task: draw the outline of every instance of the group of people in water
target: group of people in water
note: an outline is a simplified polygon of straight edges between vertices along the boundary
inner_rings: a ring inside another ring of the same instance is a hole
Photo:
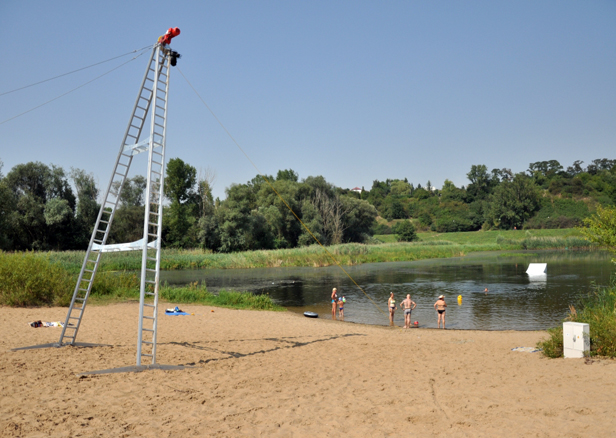
[[[336,320],[336,311],[338,311],[338,315],[341,320],[344,320],[344,305],[346,301],[344,296],[338,296],[337,292],[337,288],[333,288],[331,296],[332,310],[332,319]],[[404,312],[405,321],[403,329],[407,329],[411,328],[411,319],[412,311],[416,308],[417,304],[412,300],[410,294],[407,294],[406,298],[401,302],[399,306]],[[442,322],[442,328],[445,329],[445,317],[447,304],[443,295],[440,295],[433,306],[437,313],[438,320],[437,327],[441,329],[441,320]],[[389,310],[390,327],[394,325],[394,316],[396,308],[396,302],[392,291],[388,300],[387,306]]]

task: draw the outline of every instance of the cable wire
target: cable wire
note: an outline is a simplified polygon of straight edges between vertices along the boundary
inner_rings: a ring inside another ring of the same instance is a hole
[[[16,115],[1,122],[0,121],[0,125],[1,125],[22,116],[39,108],[63,97],[93,82],[101,78],[118,69],[140,57],[144,52],[140,53],[129,60],[98,76],[93,79],[82,84],[64,93],[41,104],[28,110]]]
[[[219,124],[243,154],[257,171],[260,176],[264,179],[269,186],[291,212],[304,228],[329,256],[332,260],[362,292],[384,316],[386,314],[344,268],[342,266],[335,257],[319,240],[304,223],[294,211],[287,202],[278,192],[269,180],[260,170],[243,149],[223,124],[209,106],[200,95],[178,66],[177,69],[193,91],[209,111]]]
[[[153,45],[150,45],[143,48],[134,50],[118,56],[86,66],[57,76],[40,81],[35,83],[11,90],[6,92],[0,93],[0,96],[2,96],[34,86],[56,79],[90,68],[128,55],[134,53],[140,52],[153,47]]]

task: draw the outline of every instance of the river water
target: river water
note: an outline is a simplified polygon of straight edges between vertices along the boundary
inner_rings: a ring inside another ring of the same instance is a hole
[[[335,266],[323,268],[280,268],[229,270],[202,270],[168,271],[161,273],[162,279],[170,284],[184,284],[204,281],[210,291],[229,289],[269,294],[275,302],[295,312],[314,311],[322,318],[331,318],[330,294],[333,287],[346,298],[345,322],[388,325],[387,302],[390,292],[394,292],[397,304],[409,293],[418,306],[412,313],[412,321],[418,321],[420,327],[436,327],[437,318],[433,305],[439,295],[443,294],[447,302],[447,328],[457,329],[504,330],[538,330],[556,326],[566,317],[570,304],[574,305],[596,285],[608,285],[614,267],[607,252],[545,251],[518,251],[506,253],[497,252],[477,253],[458,258],[367,264],[344,268],[364,291],[366,296],[341,269]],[[526,273],[529,263],[547,263],[547,275],[530,277]],[[404,318],[402,310],[396,310],[395,323],[402,326]],[[457,296],[462,294],[462,304],[458,305]]]

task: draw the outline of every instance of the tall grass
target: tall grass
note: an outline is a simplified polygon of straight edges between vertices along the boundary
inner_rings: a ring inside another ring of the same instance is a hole
[[[587,249],[592,246],[583,239],[577,230],[548,230],[512,231],[463,232],[439,234],[435,233],[419,233],[421,240],[408,243],[396,242],[366,245],[357,243],[334,245],[327,248],[335,258],[335,262],[324,249],[317,245],[291,249],[249,251],[227,254],[201,250],[164,249],[162,253],[161,270],[174,270],[214,268],[227,269],[242,269],[276,267],[319,267],[333,265],[337,262],[343,265],[393,261],[412,261],[421,259],[454,257],[480,251],[535,249]],[[103,254],[99,270],[106,271],[139,271],[141,264],[141,257],[139,252]],[[78,274],[85,252],[64,252],[50,253],[50,259],[59,263],[70,272]]]
[[[170,287],[166,285],[161,288],[161,299],[173,303],[196,303],[220,307],[239,309],[261,310],[284,311],[285,309],[275,304],[267,294],[253,294],[248,292],[244,292],[221,290],[217,295],[209,292],[204,284],[199,284],[195,282],[185,287]]]
[[[616,282],[610,288],[597,288],[582,300],[577,310],[572,305],[566,320],[589,324],[590,344],[590,354],[599,356],[616,357]],[[538,343],[538,347],[543,348],[543,353],[549,357],[563,357],[563,331],[561,326],[548,331],[549,338]]]
[[[61,306],[69,306],[78,276],[64,268],[61,263],[53,262],[47,254],[29,252],[21,253],[8,253],[0,252],[0,305],[19,307],[52,305]],[[191,284],[187,287],[178,288],[165,285],[160,289],[160,299],[175,303],[200,303],[223,307],[265,310],[282,310],[284,309],[274,304],[268,295],[261,295],[232,291],[222,291],[217,295],[209,293],[204,285]],[[139,298],[139,277],[133,272],[99,272],[95,278],[90,295],[94,302],[105,302]]]
[[[209,292],[204,284],[193,283],[184,287],[179,287],[164,285],[160,288],[159,295],[160,300],[175,304],[199,304],[238,309],[264,310],[281,311],[286,309],[275,304],[267,294],[256,295],[248,292],[229,291],[223,290],[217,294],[213,294]],[[108,295],[93,294],[94,302],[103,302],[116,301],[126,299],[139,299],[139,288],[137,284],[137,287],[131,288],[121,288],[115,289]]]
[[[72,276],[59,265],[50,262],[49,257],[31,252],[8,254],[0,251],[0,305],[17,306],[65,305],[70,301],[72,289],[74,282]]]

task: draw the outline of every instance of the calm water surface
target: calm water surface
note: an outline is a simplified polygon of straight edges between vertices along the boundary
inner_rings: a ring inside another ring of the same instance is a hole
[[[165,271],[161,278],[171,284],[185,284],[196,281],[205,281],[209,290],[216,292],[221,289],[247,290],[256,293],[268,293],[276,302],[292,311],[302,313],[307,310],[317,312],[321,318],[331,318],[330,294],[333,287],[337,287],[338,294],[346,296],[345,321],[349,322],[385,325],[389,324],[386,306],[390,291],[394,292],[397,304],[409,293],[418,306],[411,316],[422,327],[436,327],[436,313],[432,307],[439,295],[443,293],[447,302],[447,327],[455,329],[510,330],[537,330],[555,326],[566,316],[569,304],[576,304],[582,296],[592,289],[592,285],[608,285],[613,268],[609,254],[604,252],[536,251],[520,251],[513,253],[475,253],[462,258],[426,260],[420,261],[367,264],[344,268],[378,305],[384,314],[368,299],[338,267],[316,268],[270,268],[266,269]],[[525,273],[529,263],[548,263],[547,276],[530,277]],[[403,325],[403,312],[398,309],[395,315],[396,324]],[[457,303],[457,295],[463,296],[462,306]],[[489,294],[483,293],[487,286]]]

